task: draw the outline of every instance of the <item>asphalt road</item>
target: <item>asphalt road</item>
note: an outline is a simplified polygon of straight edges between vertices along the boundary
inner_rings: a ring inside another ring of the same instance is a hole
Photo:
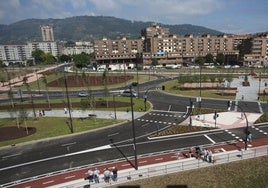
[[[62,170],[95,163],[134,156],[133,141],[132,123],[131,121],[118,126],[82,134],[76,134],[66,137],[58,139],[51,139],[1,149],[0,160],[0,184],[6,183],[26,178]],[[211,144],[212,139],[215,143],[228,142],[234,142],[238,139],[242,139],[244,135],[244,128],[233,129],[238,138],[223,130],[219,130],[214,132],[210,131],[203,133],[179,136],[172,138],[149,140],[148,135],[175,124],[178,124],[186,118],[183,116],[186,112],[191,100],[195,106],[199,105],[194,98],[181,97],[167,94],[158,90],[157,87],[162,80],[158,80],[139,86],[140,97],[146,93],[148,100],[153,103],[153,111],[139,118],[134,121],[136,137],[136,151],[138,156],[150,153],[158,152],[189,147],[199,145],[206,145]],[[201,105],[209,108],[226,109],[226,100],[221,100],[203,99]],[[260,111],[259,104],[255,102],[242,102],[238,104],[243,107],[243,111],[259,113]],[[252,129],[255,139],[266,135],[260,134],[257,130]],[[264,103],[263,107],[267,112],[267,108]],[[267,125],[262,128],[267,131]],[[162,115],[154,115],[156,113]]]

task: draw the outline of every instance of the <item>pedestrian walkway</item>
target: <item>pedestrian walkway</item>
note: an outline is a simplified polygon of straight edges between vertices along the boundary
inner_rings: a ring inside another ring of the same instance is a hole
[[[237,88],[236,99],[236,100],[253,101],[258,101],[258,93],[260,89],[260,93],[261,92],[266,88],[265,85],[265,81],[263,80],[258,80],[251,76],[248,76],[248,78],[249,86],[242,86],[242,84],[245,78],[245,76],[239,76],[238,79],[235,79],[231,82],[230,87],[234,87]]]
[[[65,64],[59,64],[59,65],[48,67],[41,70],[35,71],[37,72],[30,73],[24,76],[21,76],[13,78],[7,82],[4,82],[4,83],[0,85],[0,91],[6,91],[10,90],[10,87],[18,87],[23,85],[23,77],[27,77],[27,82],[30,83],[35,81],[41,77],[42,77],[42,73],[46,71],[55,69],[64,65]]]
[[[226,129],[245,127],[246,123],[247,123],[243,113],[239,112],[221,112],[216,114],[218,115],[216,119],[214,118],[215,114],[216,113],[207,114],[203,114],[199,116],[194,116],[188,117],[184,122],[180,123],[184,125],[189,125],[190,123],[190,117],[192,120],[192,126],[198,126],[215,128]],[[245,113],[247,117],[248,123],[249,126],[253,125],[256,120],[263,114],[259,113]]]
[[[132,120],[132,115],[131,111],[125,112],[127,111],[115,111],[117,112],[111,111],[100,111],[82,110],[71,110],[71,116],[74,118],[82,118],[93,117],[107,119],[115,119],[126,120]],[[45,111],[45,116],[43,117],[65,117],[69,118],[69,112],[65,113],[64,109],[60,110],[57,110]],[[19,112],[15,113],[17,112],[12,113],[10,112],[0,112],[0,118],[8,118],[12,116],[15,117]],[[133,113],[134,119],[141,117],[146,113],[144,112],[135,112]],[[33,111],[29,111],[31,110],[27,111],[29,117],[33,117]],[[37,111],[36,112],[38,115]]]

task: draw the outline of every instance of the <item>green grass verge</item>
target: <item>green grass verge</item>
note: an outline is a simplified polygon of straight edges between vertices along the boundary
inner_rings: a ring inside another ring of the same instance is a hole
[[[22,138],[0,142],[0,147],[15,144],[36,140],[55,137],[58,136],[68,135],[72,134],[66,122],[70,121],[69,120],[68,118],[58,117],[42,117],[40,118],[35,118],[37,119],[30,118],[26,121],[27,125],[27,127],[33,127],[37,129],[36,133]],[[84,132],[85,131],[94,130],[105,127],[108,127],[118,123],[123,122],[123,120],[103,119],[94,118],[90,119],[81,120],[78,118],[73,118],[73,125],[74,133]],[[0,127],[7,126],[17,126],[17,122],[16,119],[13,119],[8,118],[4,119],[1,119]],[[23,123],[20,126],[26,127]]]
[[[169,93],[185,96],[199,97],[199,90],[181,90],[177,89],[179,85],[178,81],[176,80],[172,80],[167,82],[161,85],[165,85],[165,91]],[[207,98],[223,99],[227,99],[234,100],[235,98],[235,96],[232,96],[224,95],[224,92],[223,95],[219,95],[208,90],[201,90],[201,96]]]

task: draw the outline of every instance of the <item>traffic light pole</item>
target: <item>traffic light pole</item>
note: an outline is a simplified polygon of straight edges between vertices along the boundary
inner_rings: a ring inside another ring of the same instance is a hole
[[[246,125],[245,138],[244,143],[245,141],[245,148],[243,149],[247,150],[248,144],[248,133],[249,135],[248,126],[248,120],[247,116],[245,112],[242,108],[242,107],[237,104],[233,104],[236,106],[240,109],[243,114],[244,118],[245,116],[246,121]],[[231,109],[232,101],[228,101],[227,103],[228,109]]]

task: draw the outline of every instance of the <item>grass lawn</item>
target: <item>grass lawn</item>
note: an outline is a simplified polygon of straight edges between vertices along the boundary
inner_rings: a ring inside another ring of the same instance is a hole
[[[63,117],[42,117],[36,119],[30,118],[26,121],[27,125],[27,127],[31,127],[36,128],[36,133],[33,134],[28,136],[17,139],[9,140],[0,142],[0,147],[15,144],[21,143],[29,141],[37,140],[46,138],[50,138],[58,136],[68,135],[72,134],[66,122],[70,119]],[[97,118],[81,120],[78,118],[73,118],[73,125],[74,133],[76,133],[85,131],[94,130],[100,128],[106,127],[122,122],[122,120],[104,119],[99,119]],[[4,119],[1,119],[0,128],[4,126],[17,126],[17,122],[16,119],[13,119],[8,118]],[[19,126],[21,126],[25,127],[24,123],[23,123]]]
[[[199,97],[199,90],[184,90],[174,89],[179,86],[179,84],[177,80],[172,80],[162,84],[166,86],[165,87],[166,92],[175,94],[185,96]],[[235,94],[234,96],[224,95],[224,93],[221,95],[215,93],[210,91],[211,90],[201,90],[201,96],[204,97],[209,98],[222,99],[226,99],[235,100]],[[224,91],[226,92],[228,92],[229,91]]]

